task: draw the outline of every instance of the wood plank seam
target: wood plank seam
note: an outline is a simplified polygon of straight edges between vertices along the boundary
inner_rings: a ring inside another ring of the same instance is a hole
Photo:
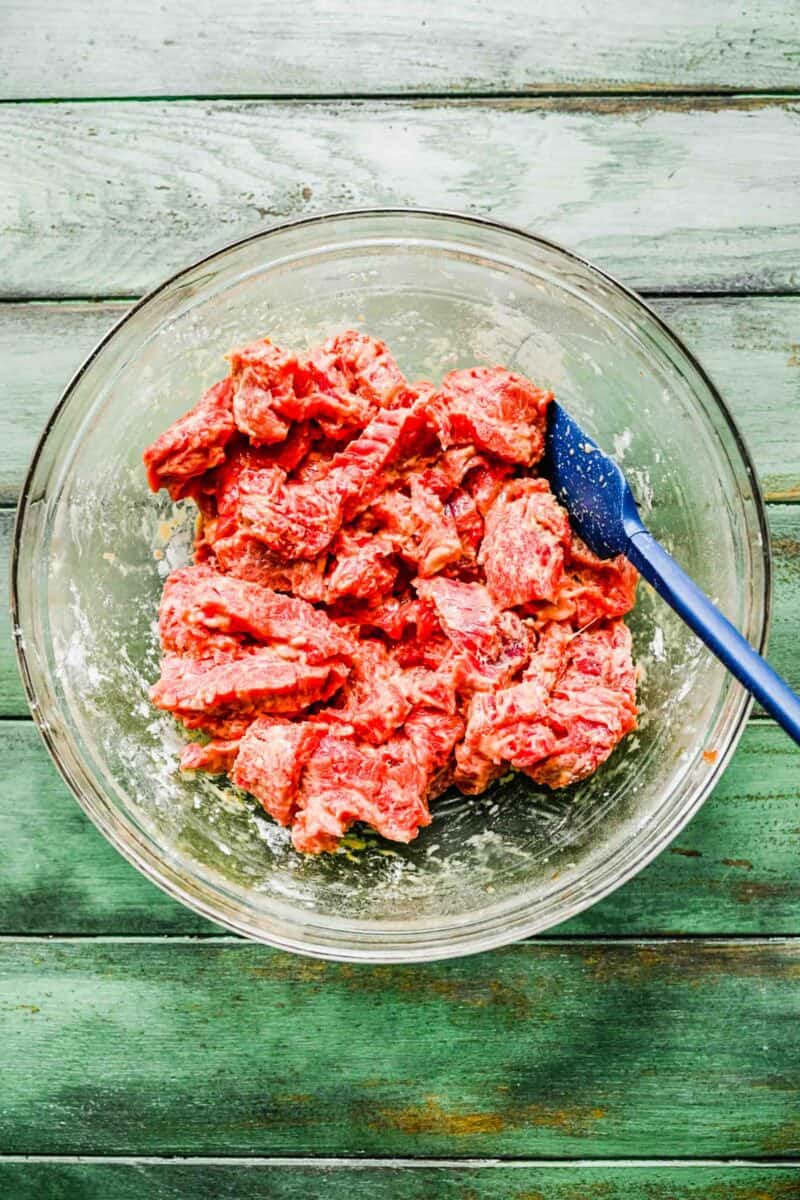
[[[780,1157],[758,1158],[747,1157],[723,1158],[698,1157],[666,1158],[648,1157],[596,1158],[529,1158],[520,1156],[462,1157],[340,1156],[318,1156],[278,1155],[249,1157],[240,1155],[159,1155],[33,1154],[25,1155],[0,1153],[0,1164],[70,1164],[147,1166],[151,1165],[238,1166],[247,1167],[310,1167],[322,1169],[367,1170],[371,1168],[391,1168],[438,1169],[468,1166],[476,1170],[543,1168],[561,1169],[603,1167],[613,1164],[622,1168],[641,1169],[670,1167],[683,1168],[788,1168],[800,1171],[800,1161]]]
[[[402,91],[341,90],[336,92],[189,92],[154,94],[85,95],[81,96],[59,95],[44,97],[0,97],[0,107],[23,105],[202,102],[249,102],[290,103],[352,101],[377,102],[430,101],[557,100],[603,101],[608,99],[657,100],[795,100],[800,99],[800,91],[782,88],[736,88],[688,87],[596,88],[591,90],[534,88],[485,89],[472,91],[465,89]]]

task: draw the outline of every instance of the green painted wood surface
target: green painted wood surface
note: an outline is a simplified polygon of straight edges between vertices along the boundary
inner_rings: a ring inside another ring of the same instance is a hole
[[[449,963],[396,967],[323,963],[236,941],[64,941],[44,939],[0,943],[0,1040],[6,1060],[25,1066],[6,1075],[0,1107],[0,1152],[214,1154],[518,1155],[532,1157],[780,1157],[800,1154],[800,940],[567,943],[527,943]]]
[[[800,409],[800,297],[699,298],[656,299],[653,306],[669,321],[710,372],[740,426],[756,462],[767,497],[774,499],[800,499],[800,447],[791,432]],[[0,502],[15,502],[32,451],[49,414],[73,371],[128,306],[123,302],[88,303],[63,302],[59,304],[33,303],[0,303],[0,375],[10,402],[0,407],[0,443],[5,449],[0,461]]]
[[[171,1161],[124,1163],[0,1163],[0,1189],[12,1200],[261,1200],[374,1200],[381,1195],[397,1200],[547,1200],[795,1200],[800,1194],[800,1175],[797,1167],[778,1165],[585,1165],[515,1163],[423,1165],[408,1162],[396,1165],[358,1164],[263,1164]]]
[[[3,0],[3,40],[0,44],[0,98],[15,97],[236,94],[336,94],[549,89],[717,88],[790,90],[800,84],[797,28],[788,6],[760,0],[739,6],[716,0],[630,7],[624,0],[564,0],[539,4],[526,22],[515,0],[457,0],[441,6],[415,0],[394,7],[377,0],[309,0],[305,3],[260,4],[247,0],[226,11],[224,35],[219,32],[220,9],[210,0],[153,7],[113,0],[104,5],[102,22],[77,0]]]
[[[554,935],[708,935],[800,934],[800,752],[772,722],[751,722],[731,764],[711,798],[668,850],[628,884],[585,913],[553,931]],[[15,766],[0,786],[0,934],[143,935],[218,933],[219,929],[169,898],[131,867],[93,827],[59,777],[30,721],[0,722],[0,759]]]
[[[0,157],[15,167],[0,174],[0,298],[136,295],[208,249],[279,220],[334,208],[393,203],[489,213],[563,241],[636,287],[701,291],[797,289],[800,284],[796,249],[800,235],[800,106],[795,99],[575,99],[564,100],[308,102],[211,101],[197,102],[13,104],[0,107]]]

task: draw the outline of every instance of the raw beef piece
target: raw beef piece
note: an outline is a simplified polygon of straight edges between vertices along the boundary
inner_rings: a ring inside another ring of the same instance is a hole
[[[484,522],[476,503],[468,491],[458,486],[450,495],[446,503],[446,509],[453,518],[461,547],[462,558],[470,562],[476,562],[484,534]]]
[[[213,740],[203,745],[192,743],[187,744],[181,752],[180,761],[180,769],[184,771],[199,771],[213,775],[222,774],[230,774],[240,745],[240,739],[231,740]]]
[[[339,438],[366,425],[376,410],[371,396],[360,395],[343,373],[337,369],[335,361],[317,353],[307,360],[287,352],[265,340],[239,349],[230,356],[235,380],[234,413],[238,428],[256,444],[266,444],[281,440],[281,426],[286,434],[289,422],[317,420],[330,434]]]
[[[628,559],[621,555],[608,560],[602,560],[592,553],[577,536],[573,534],[567,556],[566,572],[553,602],[561,614],[572,619],[579,629],[596,620],[621,617],[632,609],[635,602],[638,574]]]
[[[212,547],[217,540],[233,536],[238,531],[241,485],[261,470],[277,468],[288,474],[296,469],[306,457],[313,443],[312,430],[306,422],[293,426],[287,437],[280,445],[254,448],[238,439],[230,445],[224,464],[204,478],[202,487],[210,489],[210,496],[201,492],[196,498],[203,520],[203,539]]]
[[[420,576],[427,577],[434,574],[447,564],[459,560],[464,554],[453,513],[442,502],[436,492],[427,487],[415,476],[409,482],[410,496],[398,488],[385,491],[373,502],[368,511],[369,520],[376,522],[399,556],[407,563],[415,567]]]
[[[485,534],[478,558],[479,564],[483,566],[489,591],[500,608],[509,608],[541,600],[552,601],[555,597],[564,572],[565,549],[569,544],[571,532],[567,513],[555,500],[545,479],[512,480],[505,485],[486,516]]]
[[[254,446],[269,445],[282,442],[289,432],[289,421],[280,416],[279,394],[277,390],[265,385],[252,368],[246,368],[236,380],[233,402],[233,411],[237,428],[249,438]]]
[[[379,413],[363,432],[332,460],[324,478],[313,482],[288,482],[285,473],[276,468],[254,472],[241,480],[239,514],[241,525],[277,556],[286,560],[315,558],[327,549],[344,520],[350,520],[378,494],[384,485],[381,473],[399,452],[409,431],[420,426],[419,421],[408,408]]]
[[[432,576],[449,564],[463,557],[463,549],[453,513],[443,503],[434,490],[425,486],[420,479],[414,477],[411,481],[411,502],[419,523],[417,554],[416,561],[419,575],[424,578]]]
[[[402,396],[407,386],[407,381],[384,343],[360,332],[349,330],[326,341],[317,353],[312,354],[312,362],[327,374],[332,370],[346,382],[349,389],[381,407],[387,407]]]
[[[291,832],[297,850],[313,853],[334,849],[341,837],[355,821],[365,821],[385,837],[401,842],[412,841],[420,828],[430,823],[427,798],[463,729],[460,717],[420,707],[412,712],[401,732],[377,747],[347,737],[324,735],[312,754],[300,782],[298,811]]]
[[[410,842],[421,827],[431,823],[426,798],[429,772],[419,760],[413,742],[401,734],[378,746],[371,746],[349,738],[325,734],[312,754],[301,781],[297,813],[292,826],[292,842],[301,852],[316,853],[335,849],[340,839],[356,821],[364,821],[385,837],[398,842]]]
[[[467,707],[467,725],[463,741],[456,751],[456,782],[463,791],[479,793],[511,764],[521,767],[526,756],[536,762],[554,743],[554,737],[548,727],[542,723],[548,707],[551,692],[560,673],[564,670],[566,653],[572,637],[570,629],[557,622],[541,629],[536,648],[520,682],[493,693],[475,693]]]
[[[277,467],[253,473],[240,482],[239,522],[251,536],[262,542],[275,556],[286,561],[315,559],[326,550],[342,522],[343,499],[333,488],[323,485],[287,482],[285,473]]]
[[[560,788],[588,776],[607,757],[625,734],[635,727],[635,682],[630,653],[630,633],[621,622],[614,622],[569,639],[561,625],[552,624],[523,681],[493,694],[476,694],[470,702],[464,743],[456,751],[458,767],[457,781],[460,787],[481,790],[494,768],[510,766],[527,771],[536,782]]]
[[[422,702],[414,709],[406,721],[403,732],[413,745],[418,760],[424,768],[428,776],[429,786],[440,770],[446,766],[456,744],[464,732],[464,722],[461,716],[453,711],[447,712],[438,707],[434,708],[428,707]]]
[[[528,380],[501,367],[490,368],[476,367],[471,369],[454,371],[445,376],[441,387],[430,402],[430,411],[443,447],[470,444],[505,461],[531,466],[541,458],[544,448],[546,410],[553,397],[551,393],[535,388]]]
[[[408,407],[379,412],[358,438],[350,442],[346,449],[334,457],[323,485],[333,490],[343,503],[345,520],[350,520],[369,505],[387,485],[386,469],[398,456],[412,451],[420,434],[425,430],[425,415],[413,404]]]
[[[453,692],[447,679],[424,667],[403,668],[381,642],[365,640],[361,643],[349,676],[334,703],[310,718],[323,724],[334,725],[366,742],[380,744],[402,726],[412,709],[421,704],[444,712],[453,713],[455,708]]]
[[[284,826],[289,824],[296,806],[299,782],[306,764],[323,735],[322,728],[304,721],[294,722],[262,717],[251,724],[241,740],[231,775],[234,784],[254,795],[268,813]]]
[[[464,482],[464,486],[473,499],[480,515],[485,518],[513,470],[510,464],[481,458],[475,466],[471,468]]]
[[[429,581],[416,581],[415,585],[420,596],[433,602],[441,625],[456,652],[450,664],[452,684],[460,692],[492,690],[510,681],[529,661],[533,642],[533,629],[512,612],[503,612],[494,604],[486,587],[480,583],[452,580],[439,576]]]
[[[288,659],[272,647],[257,647],[239,655],[221,660],[211,658],[195,659],[167,653],[162,662],[161,677],[151,690],[150,697],[156,707],[173,713],[189,727],[212,728],[202,718],[220,711],[256,715],[268,712],[298,714],[314,703],[327,699],[340,687],[347,675],[347,668],[339,661],[313,665],[302,657]]]
[[[412,700],[407,696],[402,672],[379,641],[366,642],[362,644],[349,677],[339,695],[337,704],[328,707],[314,718],[324,724],[334,725],[366,742],[380,744],[402,725],[412,706]]]
[[[325,599],[329,604],[346,596],[354,597],[363,600],[391,595],[399,570],[392,560],[393,547],[389,539],[365,530],[344,530],[339,531],[331,547],[332,563],[325,578]]]
[[[237,533],[214,544],[216,566],[222,571],[239,578],[252,581],[275,590],[292,594],[313,603],[323,600],[326,593],[325,579],[326,559],[324,555],[312,561],[296,561],[287,563],[278,559],[268,551],[264,545],[244,532]]]
[[[175,500],[188,493],[191,481],[223,462],[226,446],[236,431],[232,410],[232,384],[229,378],[210,387],[195,407],[178,419],[145,450],[144,459],[150,489],[156,492],[164,486]]]
[[[497,624],[499,612],[485,586],[477,583],[456,581],[441,577],[427,581],[418,581],[415,586],[419,597],[432,602],[442,627],[457,649],[488,657],[495,655],[501,646]]]
[[[635,673],[632,661],[630,632],[620,619],[578,635],[571,645],[570,664],[554,687],[546,719],[558,736],[548,758],[526,772],[538,783],[553,788],[563,787],[587,777],[608,757],[623,737],[636,727]]]
[[[310,663],[319,663],[335,657],[351,660],[356,646],[326,615],[301,599],[279,593],[258,583],[246,581],[218,572],[206,564],[177,570],[166,580],[160,610],[161,645],[167,650],[201,657],[224,648],[234,655],[243,636],[264,643],[284,643],[295,651],[302,650]]]

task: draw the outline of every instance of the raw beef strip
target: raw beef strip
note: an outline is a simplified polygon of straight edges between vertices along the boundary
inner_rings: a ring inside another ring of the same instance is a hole
[[[502,608],[510,608],[533,601],[554,599],[564,571],[565,547],[569,545],[571,531],[566,511],[556,501],[545,479],[528,479],[507,482],[486,516],[485,534],[478,558],[485,571],[487,585],[494,600]]]
[[[500,611],[492,600],[487,588],[480,583],[452,580],[439,576],[431,580],[417,580],[415,585],[420,596],[431,600],[435,606],[442,628],[457,652],[451,663],[452,685],[461,692],[492,690],[510,681],[529,661],[533,642],[533,629],[514,613]]]
[[[459,787],[481,791],[493,768],[508,765],[525,770],[538,783],[560,788],[590,775],[635,724],[634,674],[631,661],[629,630],[619,621],[570,638],[558,623],[551,626],[523,681],[493,694],[474,695],[470,703],[464,743],[456,751]]]
[[[222,645],[235,653],[237,648],[236,636],[245,635],[263,643],[284,643],[296,651],[301,649],[309,663],[324,662],[335,657],[351,659],[356,646],[326,615],[301,599],[279,593],[263,586],[220,573],[207,565],[183,568],[171,574],[165,584],[160,611],[161,644],[166,651],[203,656],[210,649]]]
[[[236,577],[254,582],[281,592],[288,592],[312,603],[323,600],[326,593],[325,579],[326,559],[324,555],[312,561],[296,561],[288,563],[278,559],[268,551],[264,545],[244,532],[237,532],[232,536],[215,543],[214,550],[217,566],[224,572]]]
[[[143,456],[150,488],[156,493],[162,487],[168,490],[174,500],[186,494],[192,480],[224,462],[226,446],[236,431],[232,410],[232,384],[229,378],[211,387],[191,410],[178,419],[148,447]]]
[[[385,837],[400,842],[410,842],[421,827],[430,823],[430,815],[425,797],[428,783],[428,772],[418,760],[413,743],[405,736],[397,736],[380,746],[372,746],[347,738],[326,734],[319,743],[306,767],[301,784],[298,811],[292,827],[293,844],[301,852],[314,853],[334,850],[340,839],[355,821],[364,821]]]
[[[183,748],[180,757],[180,769],[186,771],[199,771],[214,775],[230,773],[240,745],[240,739],[213,740],[203,745],[191,742]]]
[[[297,714],[316,702],[329,698],[341,685],[347,674],[347,668],[337,661],[325,664],[312,664],[301,657],[291,661],[270,647],[258,647],[236,657],[222,660],[186,658],[169,653],[162,660],[161,677],[151,690],[150,697],[156,707],[172,712],[188,726],[206,728],[203,718],[220,710],[256,714],[271,712]]]
[[[525,378],[500,367],[490,368],[476,367],[471,369],[454,371],[445,376],[441,387],[430,402],[429,409],[443,447],[471,444],[504,460],[531,466],[541,458],[544,448],[546,410],[553,397],[551,393],[536,388]]]
[[[285,473],[278,468],[271,468],[251,474],[241,482],[239,520],[250,535],[260,541],[276,556],[287,561],[298,558],[304,560],[316,559],[328,546],[342,523],[343,498],[335,489],[321,485],[287,482]]]
[[[388,406],[402,395],[407,386],[407,382],[385,343],[360,332],[350,330],[329,339],[312,358],[313,363],[328,374],[332,369],[346,381],[349,388],[380,407]]]
[[[620,619],[578,635],[571,645],[570,664],[555,686],[546,718],[558,737],[547,759],[526,771],[537,783],[558,789],[587,777],[608,757],[622,738],[636,727],[635,674],[631,656],[631,634]]]
[[[289,824],[295,808],[299,782],[307,761],[323,735],[323,728],[304,722],[292,722],[261,717],[251,724],[241,741],[231,775],[233,782],[239,787],[253,794],[267,811],[282,825]]]
[[[391,595],[398,573],[398,567],[392,562],[393,546],[389,538],[365,530],[349,529],[339,531],[331,547],[332,565],[325,576],[325,601],[330,604],[346,596],[364,599]]]

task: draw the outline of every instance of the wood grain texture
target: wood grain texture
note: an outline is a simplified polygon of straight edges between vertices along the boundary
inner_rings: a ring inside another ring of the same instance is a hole
[[[559,1157],[790,1156],[800,1152],[797,1097],[800,1074],[800,942],[527,943],[453,962],[402,967],[353,966],[303,959],[243,942],[10,941],[0,945],[0,1038],[8,1061],[25,1063],[25,1070],[6,1073],[0,1110],[0,1151],[19,1153],[367,1154]]]
[[[335,208],[382,204],[432,206],[495,215],[564,242],[638,288],[713,291],[793,290],[799,286],[800,107],[796,101],[734,100],[564,100],[278,103],[247,101],[7,105],[0,108],[0,159],[14,166],[0,174],[0,298],[126,296],[141,293],[178,267],[222,244],[284,219]]]
[[[800,505],[769,506],[768,514],[773,541],[775,576],[773,621],[769,649],[769,659],[774,666],[796,688],[800,687],[800,657],[797,652],[797,614],[800,603]],[[12,643],[8,609],[4,605],[0,610],[0,717],[25,717],[28,711],[17,669]],[[7,594],[10,546],[13,523],[13,511],[0,508],[0,586]]]
[[[800,497],[800,448],[796,437],[791,436],[800,412],[800,297],[696,298],[657,299],[653,304],[683,338],[711,374],[739,424],[756,463],[767,498]],[[66,382],[95,344],[126,311],[126,302],[66,303],[0,303],[0,373],[9,402],[0,407],[0,503],[15,503],[35,443]]]
[[[797,1167],[781,1165],[592,1165],[515,1163],[423,1165],[330,1164],[270,1164],[146,1161],[126,1163],[0,1162],[0,1190],[11,1200],[300,1200],[376,1200],[377,1196],[400,1200],[546,1200],[795,1200],[800,1194],[800,1174]]]
[[[669,849],[626,886],[552,933],[556,936],[700,934],[717,935],[800,934],[800,880],[796,871],[800,847],[800,751],[772,723],[751,723],[727,772],[707,803]],[[218,929],[165,895],[123,860],[92,826],[58,776],[32,724],[27,721],[0,722],[0,757],[15,766],[0,786],[0,934],[145,935],[212,933]]]
[[[523,20],[516,0],[496,0],[489,6],[476,0],[457,0],[437,6],[418,0],[388,6],[380,0],[313,0],[265,5],[246,0],[226,12],[224,36],[219,36],[219,6],[208,0],[158,6],[110,0],[99,23],[79,0],[4,0],[0,6],[0,98],[245,94],[320,95],[446,91],[677,89],[791,90],[800,84],[800,53],[790,7],[759,0],[743,6],[712,0],[700,5],[684,0],[666,6],[631,6],[622,0],[546,0],[536,6],[534,19]]]

